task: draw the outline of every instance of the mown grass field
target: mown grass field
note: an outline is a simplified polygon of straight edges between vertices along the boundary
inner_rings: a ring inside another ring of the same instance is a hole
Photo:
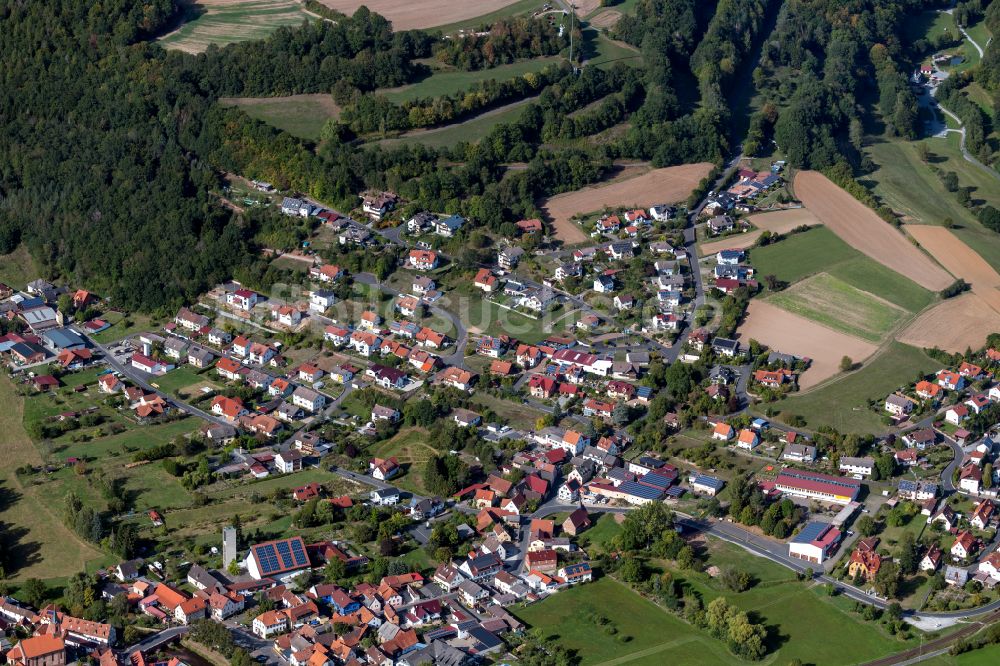
[[[783,282],[793,284],[809,276],[824,272],[861,291],[866,291],[912,312],[920,311],[934,300],[934,294],[901,275],[865,256],[845,243],[826,227],[818,226],[807,231],[791,235],[775,244],[752,249],[750,253],[750,262],[755,268],[759,276],[774,275]]]
[[[600,664],[631,655],[651,657],[657,654],[661,664],[665,650],[676,660],[675,648],[692,641],[697,642],[697,652],[713,663],[727,663],[733,661],[725,646],[698,631],[632,591],[624,585],[610,578],[603,578],[592,583],[565,590],[524,609],[512,609],[513,613],[532,628],[541,630],[543,639],[552,641],[578,654],[582,665]],[[610,635],[590,618],[603,614],[617,630],[617,634]],[[630,636],[626,643],[618,636]]]
[[[265,98],[220,98],[220,104],[228,106],[236,106],[252,117],[297,137],[312,141],[317,141],[326,122],[339,116],[340,110],[329,94],[306,94],[283,97]]]
[[[427,147],[441,148],[453,146],[460,142],[474,143],[485,137],[496,125],[517,121],[528,102],[520,102],[489,111],[466,120],[440,127],[423,130],[415,130],[396,138],[379,141],[379,145],[390,147],[408,143],[418,143]]]
[[[23,289],[27,283],[41,276],[34,261],[25,245],[21,245],[13,252],[0,256],[0,281],[15,289]]]
[[[116,312],[109,312],[101,317],[112,326],[92,336],[98,343],[107,344],[119,340],[129,335],[143,331],[149,331],[154,321],[147,315],[135,314],[124,315]]]
[[[428,444],[428,433],[425,429],[413,427],[400,430],[396,435],[389,439],[378,443],[372,448],[372,455],[384,459],[391,457],[396,457],[404,472],[401,476],[396,477],[390,482],[401,488],[422,495],[430,494],[423,484],[423,475],[425,464],[431,457],[443,453]]]
[[[200,0],[190,9],[190,18],[176,30],[162,37],[159,42],[167,49],[175,49],[193,53],[202,53],[212,44],[222,46],[233,43],[264,38],[279,27],[299,25],[305,20],[317,20],[312,16],[305,13],[300,3],[295,0],[245,0],[241,2],[230,0]]]
[[[872,412],[867,405],[869,400],[882,400],[895,389],[914,380],[918,373],[928,373],[937,369],[940,364],[929,357],[922,350],[894,341],[881,353],[856,372],[838,377],[808,393],[786,398],[770,406],[777,411],[800,415],[806,419],[808,428],[815,429],[823,425],[831,426],[843,432],[876,433],[884,432],[885,428],[881,421],[881,413]]]
[[[46,579],[61,577],[82,570],[90,563],[106,559],[97,548],[84,542],[64,526],[61,517],[61,503],[52,501],[55,496],[61,500],[62,495],[52,495],[45,484],[36,485],[30,480],[21,481],[15,474],[15,469],[24,464],[39,465],[44,461],[24,429],[22,421],[23,399],[17,395],[13,384],[5,377],[0,382],[0,403],[5,407],[0,412],[0,429],[3,433],[5,464],[0,477],[0,521],[4,522],[6,542],[6,576],[15,581],[35,577]]]
[[[977,224],[972,213],[958,203],[954,194],[947,191],[934,169],[943,172],[955,171],[961,186],[974,188],[971,194],[973,200],[980,200],[1000,207],[1000,181],[963,159],[960,151],[958,134],[951,133],[945,138],[929,138],[924,140],[932,156],[926,165],[919,159],[916,142],[882,141],[868,146],[866,150],[879,168],[866,178],[875,183],[874,192],[896,211],[926,223],[939,224],[949,218],[959,224]]]
[[[994,666],[1000,662],[1000,645],[990,645],[980,649],[968,652],[955,656],[947,654],[936,657],[922,662],[925,666]]]
[[[759,276],[774,275],[781,281],[791,284],[807,276],[826,270],[836,263],[855,258],[857,252],[842,241],[832,232],[824,227],[816,227],[807,231],[790,235],[780,242],[751,250],[749,258]]]
[[[198,373],[196,368],[185,364],[173,370],[162,376],[155,378],[155,382],[161,391],[173,394],[179,390],[199,384],[210,384],[214,386],[220,386],[216,379],[215,373],[210,369],[200,374]]]
[[[642,55],[635,49],[627,44],[613,40],[602,33],[595,30],[585,30],[584,35],[584,45],[583,50],[584,56],[588,63],[604,68],[609,68],[618,63],[622,63],[632,66],[643,66]]]
[[[517,428],[534,429],[537,418],[543,416],[543,413],[526,405],[520,404],[520,398],[515,398],[516,402],[512,400],[505,400],[483,392],[477,392],[472,398],[472,402],[483,407],[491,410],[501,418],[506,419],[511,426]]]
[[[393,102],[398,103],[453,94],[464,91],[482,81],[491,80],[504,81],[516,78],[525,74],[540,71],[549,65],[559,62],[559,58],[555,56],[523,60],[480,71],[466,71],[447,68],[439,68],[429,77],[419,82],[395,88],[377,91]]]
[[[904,642],[888,636],[879,626],[863,622],[860,617],[846,611],[850,602],[821,595],[816,589],[798,581],[789,570],[726,543],[709,540],[709,564],[746,571],[757,581],[754,587],[743,593],[730,592],[705,573],[673,572],[685,591],[698,595],[705,604],[722,595],[767,627],[769,651],[764,663],[783,664],[798,659],[811,664],[856,664],[908,648],[916,643],[914,639]],[[522,610],[512,610],[518,617],[568,649],[577,650],[583,665],[691,663],[733,664],[744,663],[729,653],[725,645],[672,615],[616,581],[604,577],[594,583],[561,592]],[[592,621],[594,614],[607,617],[618,633],[610,635]],[[817,640],[817,636],[837,636],[837,640]],[[667,563],[653,561],[651,565],[668,568]],[[623,642],[621,635],[633,637]]]
[[[878,343],[908,315],[906,311],[857,288],[827,273],[820,273],[798,283],[794,286],[769,297],[769,301],[785,310],[804,317],[828,327],[868,341]]]

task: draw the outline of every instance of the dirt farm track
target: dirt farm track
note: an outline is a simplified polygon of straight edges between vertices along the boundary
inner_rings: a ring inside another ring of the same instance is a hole
[[[849,245],[882,264],[932,291],[940,291],[954,282],[951,276],[910,242],[905,236],[879,217],[870,209],[817,171],[802,171],[797,174],[794,181],[794,191],[797,198],[823,223]]]
[[[320,0],[324,5],[350,16],[362,5],[390,20],[395,30],[403,30],[434,27],[464,21],[488,14],[512,4],[517,0],[467,0],[463,2],[456,2],[452,0]]]

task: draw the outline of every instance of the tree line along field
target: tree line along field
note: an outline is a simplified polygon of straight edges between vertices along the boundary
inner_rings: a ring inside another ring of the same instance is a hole
[[[498,125],[516,121],[524,110],[524,106],[533,99],[525,99],[480,114],[464,120],[434,128],[413,130],[394,138],[379,140],[378,145],[386,147],[393,147],[405,144],[417,144],[434,148],[446,148],[461,142],[475,143]]]
[[[302,139],[317,141],[326,122],[339,117],[340,109],[329,94],[318,93],[275,97],[263,97],[221,98],[220,104],[238,107],[251,117]],[[418,83],[376,91],[396,104],[423,98],[436,97],[458,93],[483,80],[503,81],[541,70],[559,60],[555,56],[522,60],[481,71],[464,71],[432,63],[433,73]],[[498,123],[515,121],[519,112],[515,107],[501,113],[488,111],[460,122],[429,130],[412,132],[412,140],[427,145],[440,147],[452,145],[460,140],[473,141],[484,135]]]
[[[708,539],[708,563],[721,568],[733,567],[751,574],[757,583],[743,593],[730,592],[708,574],[675,570],[670,563],[654,559],[648,564],[655,569],[671,571],[687,594],[698,595],[705,606],[720,595],[768,626],[769,663],[790,663],[796,659],[815,664],[859,664],[917,644],[913,638],[905,642],[889,637],[877,624],[867,624],[847,610],[851,601],[823,596],[819,590],[797,580],[791,572],[762,558],[750,557],[735,545]],[[731,664],[747,663],[729,653],[724,644],[653,603],[616,580],[604,577],[587,586],[572,588],[521,609],[513,609],[515,615],[543,637],[579,654],[582,666],[601,666],[615,664],[708,663]],[[837,636],[837,640],[817,640],[817,636]],[[601,616],[609,621],[603,625],[594,620]]]
[[[485,15],[503,16],[510,15],[511,10],[510,5],[515,4],[515,0],[476,0],[475,2],[457,3],[452,0],[422,0],[418,3],[411,0],[320,0],[323,4],[344,14],[351,15],[362,5],[392,21],[395,30],[423,29],[442,27],[442,20],[458,23],[465,21],[482,21]],[[542,3],[536,1],[533,8],[539,8]]]

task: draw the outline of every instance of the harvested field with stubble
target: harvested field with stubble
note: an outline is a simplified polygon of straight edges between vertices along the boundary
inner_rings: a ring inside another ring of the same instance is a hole
[[[602,0],[574,0],[571,4],[575,9],[577,15],[581,17],[585,17],[595,12],[602,7]]]
[[[299,25],[305,20],[314,20],[315,16],[305,13],[300,3],[295,0],[198,0],[195,6],[204,13],[186,22],[176,30],[160,38],[160,42],[165,48],[194,53],[204,52],[212,43],[221,46],[233,43],[263,38],[279,27]]]
[[[390,20],[397,31],[413,29],[430,28],[463,21],[492,13],[516,2],[516,0],[472,0],[464,2],[455,2],[451,0],[319,0],[325,5],[350,16],[362,5]]]
[[[750,339],[754,339],[779,352],[812,358],[812,365],[799,377],[799,388],[804,391],[839,373],[839,364],[843,356],[848,356],[856,363],[867,359],[878,349],[877,345],[827,327],[785,310],[767,301],[755,299],[750,302],[744,322],[739,329],[738,336],[743,345],[749,344]]]
[[[814,226],[822,224],[811,212],[804,208],[768,212],[744,218],[756,227],[753,231],[698,245],[701,256],[714,254],[723,249],[746,249],[752,247],[765,230],[781,235],[801,226]]]
[[[981,347],[990,333],[1000,332],[1000,315],[977,293],[966,293],[954,298],[948,299],[924,312],[908,326],[900,332],[897,338],[900,342],[923,348],[931,348],[936,347],[952,353],[962,353],[968,348],[975,349]]]
[[[817,171],[802,171],[797,174],[794,181],[794,191],[797,198],[823,223],[849,245],[882,264],[932,291],[939,291],[952,284],[953,278],[910,242],[906,237],[880,218],[870,209]]]
[[[855,287],[827,273],[820,273],[773,295],[766,300],[787,311],[841,332],[878,344],[908,316],[908,312],[890,302]]]
[[[641,175],[602,185],[593,186],[555,196],[541,203],[541,209],[554,226],[556,238],[567,244],[586,242],[588,237],[581,227],[570,219],[573,215],[600,211],[606,207],[624,208],[631,207],[647,207],[662,203],[675,203],[686,199],[698,184],[712,169],[711,163],[697,163],[651,170]]]
[[[614,10],[607,10],[598,14],[589,20],[589,24],[594,27],[600,29],[609,29],[616,25],[619,20],[622,16],[621,12]]]
[[[940,263],[957,277],[962,279],[971,285],[972,291],[997,313],[1000,313],[1000,274],[979,255],[960,239],[949,229],[939,226],[910,224],[905,226],[905,230]]]

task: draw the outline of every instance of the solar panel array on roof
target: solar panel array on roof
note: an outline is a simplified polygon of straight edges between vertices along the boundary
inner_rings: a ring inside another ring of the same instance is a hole
[[[831,526],[827,523],[811,522],[805,525],[799,533],[793,538],[793,542],[798,543],[810,543],[821,537]]]
[[[255,545],[252,549],[260,565],[260,573],[265,576],[308,566],[309,562],[304,545],[300,537],[287,539]]]
[[[654,500],[660,498],[664,494],[662,490],[645,485],[632,481],[624,481],[619,487],[619,491],[644,499]]]
[[[779,475],[779,483],[782,476],[803,481],[810,481],[826,483],[853,490],[857,489],[861,484],[859,480],[843,477],[838,477],[814,472],[810,472],[789,468],[784,468]]]
[[[669,497],[676,498],[682,497],[685,492],[685,489],[678,486],[674,486],[667,489],[666,493]]]

